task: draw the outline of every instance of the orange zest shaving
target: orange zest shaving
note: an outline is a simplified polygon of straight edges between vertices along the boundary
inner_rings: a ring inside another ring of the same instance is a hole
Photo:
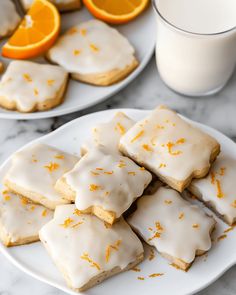
[[[159,277],[164,275],[164,273],[154,273],[149,275],[150,278]]]
[[[30,207],[30,210],[34,211],[35,210],[35,206],[34,205]]]
[[[104,174],[111,175],[115,172],[113,171],[107,171],[103,172]]]
[[[50,162],[49,164],[44,166],[44,168],[48,169],[50,173],[51,172],[52,172],[58,169],[59,168],[59,164],[54,162]]]
[[[217,197],[219,198],[223,198],[224,196],[224,194],[223,194],[220,181],[217,179],[216,179],[217,193]]]
[[[82,223],[83,224],[82,220],[81,222],[79,222],[71,226],[73,228],[79,227]]]
[[[59,159],[64,159],[65,158],[64,155],[58,154],[54,156],[56,157],[54,158]]]
[[[95,52],[98,52],[99,50],[99,48],[94,44],[92,43],[89,45],[91,50]]]
[[[96,170],[101,171],[103,170],[103,168],[97,167]]]
[[[75,209],[73,213],[74,214],[79,216],[80,214],[81,216],[81,211],[77,209]]]
[[[186,139],[185,141],[185,138],[181,138],[175,142],[177,143],[175,144],[181,144],[185,143]]]
[[[236,225],[232,226],[228,228],[225,230],[224,229],[224,233],[227,233],[233,230],[234,229]]]
[[[215,184],[215,173],[213,172],[211,172],[210,176],[211,174],[211,184]]]
[[[120,123],[118,122],[116,126],[116,129],[118,129],[121,135],[125,134],[126,130],[124,126]]]
[[[184,217],[184,214],[185,213],[181,212],[178,217],[181,221]]]
[[[65,219],[63,224],[59,224],[65,228],[68,228],[71,224],[72,222],[73,224],[74,220],[70,218],[66,218],[68,219]]]
[[[154,259],[155,258],[155,254],[154,249],[151,248],[150,251],[148,259],[150,261]]]
[[[235,199],[231,205],[232,207],[236,208],[236,201]]]
[[[101,175],[99,173],[92,171],[91,172],[92,175],[96,176]]]
[[[34,94],[36,97],[39,93],[38,89],[36,88],[34,88]]]
[[[144,135],[144,130],[141,130],[131,141],[131,143],[135,142],[135,141]]]
[[[163,233],[163,228],[160,223],[161,222],[155,222],[155,226],[156,230],[155,231],[153,230],[154,233],[152,237],[147,240],[150,241],[154,239],[155,238],[160,238],[161,236],[162,231]]]
[[[165,168],[166,166],[166,164],[162,163],[159,165],[159,168]]]
[[[130,175],[135,176],[137,174],[135,172],[131,171],[127,173]]]
[[[220,170],[219,174],[220,176],[224,176],[226,168],[225,167],[221,167]]]
[[[145,278],[144,277],[140,277],[140,276],[136,278],[139,280],[145,280]]]
[[[225,234],[222,235],[217,238],[217,241],[220,241],[226,238],[228,236]]]
[[[170,204],[172,203],[172,200],[164,200],[164,203],[169,205]]]
[[[139,170],[144,171],[146,170],[145,167],[140,167]]]
[[[80,33],[83,37],[86,36],[87,32],[87,30],[85,29],[80,29]]]
[[[4,194],[4,199],[5,201],[9,201],[11,198],[11,196],[7,194]]]
[[[78,29],[75,27],[73,27],[69,29],[66,34],[70,35],[74,34],[78,32]]]
[[[30,75],[25,73],[24,75],[23,73],[23,77],[26,82],[32,82],[32,77],[31,79]]]
[[[173,142],[168,142],[166,145],[168,149],[168,153],[175,156],[176,155],[178,155],[182,153],[180,150],[179,152],[179,150],[174,152],[172,149],[175,145]]]
[[[143,149],[149,152],[152,152],[154,150],[147,144],[143,144],[142,147]]]
[[[159,129],[163,129],[166,128],[162,125],[156,125],[156,128]]]
[[[181,270],[181,268],[177,265],[173,263],[169,264],[169,265],[179,270]]]
[[[48,86],[52,86],[54,84],[55,80],[51,79],[47,80],[47,82]]]
[[[100,187],[102,186],[94,184],[90,184],[89,189],[91,191],[96,191],[102,188]]]
[[[74,55],[77,56],[81,54],[81,50],[75,49],[73,52]]]
[[[80,258],[86,261],[90,264],[91,267],[95,267],[97,270],[101,270],[101,269],[98,263],[94,262],[89,256],[88,253],[84,253]]]
[[[21,203],[22,205],[26,205],[31,203],[27,198],[23,197],[21,197]]]
[[[126,166],[126,163],[122,162],[121,161],[118,165],[119,168],[122,168]]]
[[[45,217],[47,216],[47,209],[44,209],[42,213],[42,216]]]
[[[192,226],[193,228],[198,229],[199,228],[199,224],[193,224]]]
[[[141,270],[141,269],[137,267],[133,267],[131,270],[135,272],[140,272]]]
[[[117,240],[112,246],[112,244],[108,246],[107,245],[105,257],[107,263],[109,261],[112,249],[113,250],[118,251],[119,249],[120,243],[121,245],[121,240]]]

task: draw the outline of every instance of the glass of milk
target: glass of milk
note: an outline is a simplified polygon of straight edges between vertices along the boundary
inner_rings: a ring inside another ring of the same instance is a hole
[[[236,62],[236,0],[153,0],[153,4],[157,17],[157,27],[156,60],[160,76],[167,85],[175,91],[188,96],[200,96],[209,95],[217,92],[223,88],[231,76],[234,70]]]

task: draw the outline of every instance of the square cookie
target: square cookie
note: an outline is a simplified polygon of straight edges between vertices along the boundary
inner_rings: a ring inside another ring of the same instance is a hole
[[[78,210],[84,213],[92,213],[103,220],[110,224],[112,224],[129,208],[136,198],[140,197],[152,178],[151,173],[139,166],[127,157],[120,156],[119,154],[109,154],[103,149],[95,149],[88,152],[78,163],[72,170],[62,176],[56,183],[55,189],[66,199],[74,201]]]
[[[82,146],[81,151],[82,155],[83,155],[88,151],[92,149],[97,146],[102,146],[104,147],[112,153],[119,153],[118,147],[121,136],[125,134],[135,122],[130,118],[127,116],[122,112],[117,112],[113,118],[109,122],[97,124],[92,130],[92,134],[90,139]]]
[[[68,75],[64,69],[58,66],[37,63],[26,61],[12,61],[9,65],[0,82],[0,106],[7,109],[13,110],[17,110],[21,112],[25,112],[42,111],[50,109],[62,103],[64,97],[64,93],[67,85]]]
[[[207,177],[198,180],[194,180],[189,187],[189,190],[203,202],[219,216],[224,220],[227,224],[232,225],[236,222],[236,189],[235,185],[236,175],[236,160],[222,153],[213,164]]]
[[[9,190],[15,193],[25,197],[37,203],[39,203],[51,209],[55,209],[56,205],[68,203],[69,201],[62,198],[60,194],[58,194],[54,188],[56,182],[63,174],[72,169],[79,159],[71,154],[69,154],[50,146],[42,144],[35,144],[37,145],[32,145],[13,155],[11,165],[4,178],[4,183]]]
[[[141,242],[125,221],[122,219],[111,227],[107,225],[96,217],[92,215],[86,215],[80,214],[74,205],[64,205],[56,207],[54,218],[39,231],[40,239],[64,277],[69,287],[76,291],[83,291],[120,272],[130,269],[143,260],[143,247]]]
[[[182,198],[178,192],[172,189],[161,187],[153,194],[144,196],[137,201],[137,210],[128,218],[128,222],[132,227],[149,245],[154,246],[157,250],[159,252],[172,263],[183,270],[186,270],[190,267],[194,260],[196,255],[202,255],[211,248],[211,239],[210,235],[214,228],[216,223],[214,219],[206,215],[199,207],[192,205]]]
[[[8,247],[13,246],[26,244],[40,240],[38,233],[42,226],[52,219],[53,215],[52,211],[40,205],[32,203],[28,199],[19,197],[7,191],[2,191],[0,198],[0,239],[4,245]]]
[[[183,119],[173,111],[165,107],[159,107],[152,112],[148,117],[136,123],[120,140],[120,151],[131,158],[136,162],[154,173],[164,182],[173,188],[181,192],[188,186],[193,178],[202,178],[208,173],[210,166],[220,152],[220,144],[213,138],[199,129],[193,126]]]
[[[1,0],[0,7],[0,39],[4,37],[9,36],[16,28],[20,21],[20,17],[17,11],[16,10],[15,4],[10,0]]]
[[[71,28],[69,31],[59,38],[55,45],[48,51],[47,58],[52,62],[60,65],[68,71],[74,79],[84,82],[103,86],[110,85],[123,79],[138,66],[138,62],[134,55],[135,51],[129,41],[115,29],[100,21],[93,19]]]
[[[69,11],[73,10],[80,9],[81,5],[81,1],[79,0],[48,0],[51,2],[57,7],[59,11],[63,12],[64,11]],[[27,10],[29,9],[33,2],[33,0],[20,0],[21,3],[24,9]]]

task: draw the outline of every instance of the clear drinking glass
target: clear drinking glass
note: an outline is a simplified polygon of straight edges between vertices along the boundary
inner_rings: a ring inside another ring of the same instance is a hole
[[[236,61],[236,27],[226,31],[209,34],[202,34],[190,32],[182,29],[169,22],[160,12],[158,8],[158,4],[159,0],[152,0],[157,19],[156,61],[159,73],[165,84],[175,91],[188,96],[206,96],[220,91],[225,85],[231,76],[234,70]]]

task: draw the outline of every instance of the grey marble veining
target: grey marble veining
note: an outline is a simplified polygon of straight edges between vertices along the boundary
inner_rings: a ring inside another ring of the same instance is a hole
[[[236,140],[236,72],[225,88],[219,93],[210,97],[198,98],[188,98],[175,93],[166,87],[160,79],[157,73],[154,57],[148,66],[140,76],[125,89],[113,97],[102,103],[93,107],[80,112],[60,117],[49,119],[26,121],[0,120],[0,163],[10,155],[14,151],[30,141],[50,132],[56,129],[62,125],[82,115],[93,112],[113,108],[131,108],[150,109],[160,104],[164,104],[176,110],[187,117],[192,119],[209,125],[221,131],[235,140]],[[0,295],[25,295],[29,294],[40,295],[63,295],[64,293],[54,288],[40,282],[28,276],[17,269],[0,254]],[[206,289],[197,294],[199,295],[236,295],[236,265],[213,284]]]

